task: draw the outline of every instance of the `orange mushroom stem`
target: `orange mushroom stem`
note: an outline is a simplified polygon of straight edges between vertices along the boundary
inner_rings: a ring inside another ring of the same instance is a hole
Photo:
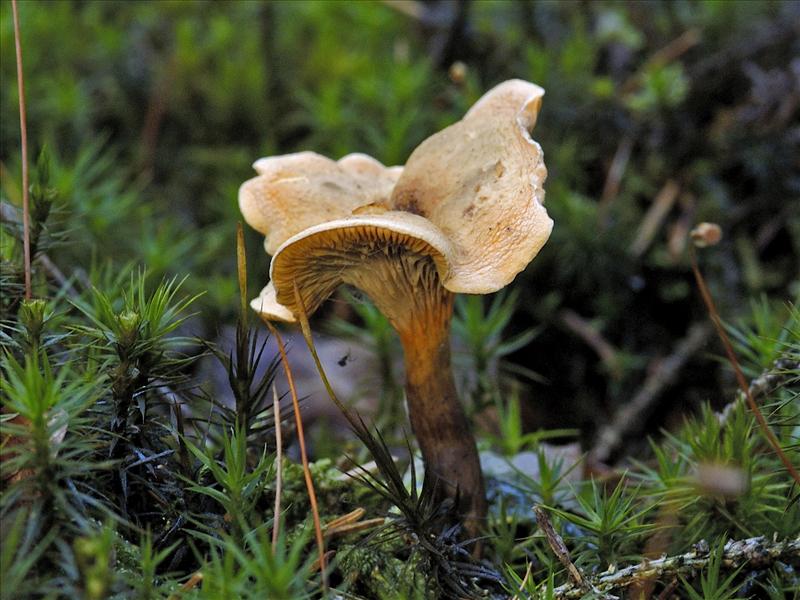
[[[455,295],[442,286],[434,263],[430,257],[400,249],[396,258],[390,252],[382,255],[381,259],[368,261],[368,268],[349,270],[343,280],[366,293],[389,320],[398,333],[404,352],[406,376],[406,396],[409,419],[423,457],[427,484],[435,486],[438,498],[459,497],[458,511],[463,516],[466,530],[471,536],[478,533],[486,513],[485,489],[477,449],[468,420],[458,397],[451,367],[449,332]]]

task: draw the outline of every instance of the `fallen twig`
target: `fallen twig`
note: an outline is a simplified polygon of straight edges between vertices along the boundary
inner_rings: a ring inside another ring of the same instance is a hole
[[[665,65],[675,60],[696,45],[701,42],[702,38],[699,30],[695,29],[689,29],[650,56],[637,71],[624,82],[620,89],[620,94],[626,95],[634,91],[638,86],[644,73],[651,68]]]
[[[572,582],[578,589],[587,590],[587,584],[584,577],[580,571],[571,560],[567,547],[560,535],[554,529],[547,513],[543,507],[537,505],[533,507],[536,518],[537,524],[544,534],[551,549],[555,555],[562,564],[566,568]]]
[[[709,546],[705,541],[700,541],[689,553],[673,556],[666,556],[657,560],[647,561],[587,579],[587,583],[600,592],[607,593],[627,587],[644,579],[661,579],[667,576],[673,578],[679,575],[690,576],[707,565],[712,556]],[[729,569],[736,569],[745,565],[761,568],[767,567],[778,560],[800,560],[800,539],[780,541],[771,541],[762,536],[740,540],[729,540],[723,548],[722,565]],[[580,598],[586,591],[573,583],[567,583],[555,589],[555,597],[561,599]]]
[[[359,507],[347,514],[336,518],[323,527],[325,539],[330,539],[372,529],[385,523],[385,519],[379,517],[362,521],[361,519],[366,513],[365,509]]]
[[[603,228],[607,227],[608,223],[608,214],[611,204],[618,194],[621,182],[628,164],[634,144],[635,135],[629,132],[620,141],[609,168],[603,188],[601,197],[598,203],[598,224]]]
[[[604,364],[615,377],[618,373],[618,359],[617,361],[618,350],[610,343],[602,335],[589,321],[570,309],[565,309],[559,312],[560,319],[564,326],[583,340],[589,346],[593,349]]]
[[[673,179],[669,179],[657,194],[641,222],[635,236],[634,241],[630,244],[629,252],[636,257],[641,257],[650,246],[654,238],[676,201],[681,191],[681,185]]]
[[[657,598],[657,600],[666,600],[672,597],[671,595],[678,586],[679,581],[676,577],[664,588]]]
[[[751,381],[748,387],[751,394],[755,400],[759,400],[770,393],[778,387],[784,384],[789,377],[789,372],[793,370],[800,371],[800,362],[784,356],[776,360],[771,368],[766,370],[760,375]],[[739,390],[735,399],[724,406],[717,414],[719,421],[724,424],[727,420],[739,401],[746,401],[746,395]]]
[[[194,590],[203,580],[203,575],[201,571],[197,571],[174,593],[169,596],[167,600],[178,600],[182,597],[184,593]]]

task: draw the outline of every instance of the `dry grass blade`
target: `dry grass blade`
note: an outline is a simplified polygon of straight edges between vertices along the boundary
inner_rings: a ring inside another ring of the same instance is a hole
[[[529,560],[525,574],[521,582],[518,590],[512,598],[512,600],[519,600],[520,596],[523,592],[531,575],[533,563]]]
[[[177,592],[169,596],[168,600],[177,600],[185,594],[183,593],[189,592],[195,589],[203,580],[203,572],[197,571],[183,584]]]
[[[360,520],[367,512],[362,508],[358,508],[349,513],[336,518],[324,526],[324,534],[327,539],[330,539],[372,529],[383,524],[386,520],[383,518],[375,518],[362,521]]]
[[[693,272],[704,302],[706,306],[713,324],[725,350],[728,359],[734,370],[737,382],[762,430],[768,441],[796,483],[800,486],[800,475],[781,447],[779,441],[773,432],[755,401],[723,325],[712,296],[699,269],[694,251],[692,250],[690,255]]]
[[[273,555],[276,551],[280,531],[281,496],[282,494],[282,443],[281,420],[279,399],[275,385],[273,385],[273,405],[275,428],[276,454],[275,465],[276,463],[276,486],[274,512],[272,538],[272,547]]]
[[[246,326],[248,313],[247,306],[247,274],[246,251],[245,247],[243,226],[240,220],[237,224],[237,266],[238,280],[240,292],[241,312],[241,318]]]
[[[288,382],[293,405],[299,445],[304,476],[312,512],[315,530],[315,535],[319,553],[319,558],[323,589],[326,594],[328,587],[325,548],[315,491],[309,467],[302,420],[297,392],[282,337],[275,326],[268,319],[263,319],[277,343],[281,359]]]
[[[542,530],[551,549],[558,559],[567,570],[571,579],[576,586],[580,588],[587,588],[586,583],[581,573],[571,560],[568,550],[562,538],[555,530],[546,511],[541,506],[534,506],[533,508],[538,526]]]
[[[23,245],[24,267],[25,298],[29,300],[32,298],[30,239],[29,177],[28,162],[26,108],[22,59],[22,50],[17,1],[12,0],[12,7],[14,31],[19,102],[20,133],[21,141],[23,218]]]
[[[314,344],[307,313],[298,287],[296,281],[294,283],[294,295],[299,311],[298,318],[300,322],[302,332],[319,374],[330,398],[346,418],[355,431],[366,431],[364,424],[355,418],[347,407],[339,400],[332,387],[322,365]]]
[[[284,370],[289,386],[293,407],[305,481],[313,518],[318,549],[323,591],[326,596],[328,588],[325,547],[315,490],[309,466],[302,420],[294,378],[290,367],[283,340],[278,331],[269,320],[263,319],[269,330],[276,340]],[[273,408],[274,412],[277,449],[276,455],[278,479],[276,486],[276,495],[272,542],[275,551],[279,532],[280,516],[280,503],[282,480],[282,445],[280,425],[280,407],[276,389],[273,384]],[[247,270],[243,228],[240,221],[237,225],[237,268],[241,299],[242,321],[243,326],[247,313]]]
[[[359,521],[366,513],[364,508],[359,507],[348,513],[334,519],[325,525],[326,530],[334,529],[339,527]]]

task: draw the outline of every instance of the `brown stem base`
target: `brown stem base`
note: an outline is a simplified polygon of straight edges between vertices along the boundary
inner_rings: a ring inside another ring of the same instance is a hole
[[[427,482],[437,485],[437,498],[458,498],[458,508],[469,536],[479,535],[487,509],[484,484],[477,450],[470,426],[457,395],[450,364],[449,325],[453,310],[454,295],[442,286],[434,262],[429,256],[412,252],[401,246],[387,246],[367,253],[368,259],[341,272],[342,281],[354,286],[368,294],[398,332],[405,353],[407,402],[410,420],[425,463]]]
[[[465,530],[469,536],[478,536],[482,528],[487,509],[484,483],[475,441],[468,421],[458,397],[451,368],[448,317],[444,324],[420,323],[422,330],[400,332],[404,350],[406,369],[406,389],[409,417],[426,466],[426,478],[429,484],[435,484],[438,498],[458,498],[458,510],[464,521]],[[448,302],[452,310],[452,296]]]

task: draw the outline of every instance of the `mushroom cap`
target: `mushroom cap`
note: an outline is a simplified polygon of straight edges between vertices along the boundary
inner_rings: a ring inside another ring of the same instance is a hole
[[[269,319],[294,320],[293,280],[297,281],[307,313],[311,314],[346,278],[343,271],[360,265],[382,247],[403,248],[432,258],[442,286],[455,293],[491,293],[507,285],[533,259],[548,238],[553,225],[543,205],[546,173],[541,148],[530,136],[545,92],[538,85],[511,79],[490,90],[459,121],[425,140],[412,154],[404,168],[388,168],[364,154],[349,155],[336,162],[311,152],[261,159],[254,164],[259,176],[244,183],[238,197],[246,222],[266,235],[265,248],[273,257],[270,270],[271,282],[251,305]]]
[[[239,189],[239,205],[246,222],[255,229],[265,235],[265,248],[268,254],[274,255],[280,245],[289,238],[311,226],[348,216],[361,207],[387,203],[393,187],[402,171],[402,167],[387,168],[378,161],[364,154],[348,154],[337,162],[313,152],[305,152],[258,159],[253,165],[259,176],[245,182]]]
[[[451,276],[442,278],[443,285],[453,292],[481,294],[494,292],[509,284],[532,260],[549,237],[553,224],[544,207],[544,183],[547,174],[541,149],[528,132],[534,128],[544,91],[541,87],[519,80],[509,80],[490,90],[470,109],[462,120],[425,140],[411,155],[392,193],[391,201],[395,210],[405,210],[424,216],[440,228],[454,246],[456,254],[451,262]]]

